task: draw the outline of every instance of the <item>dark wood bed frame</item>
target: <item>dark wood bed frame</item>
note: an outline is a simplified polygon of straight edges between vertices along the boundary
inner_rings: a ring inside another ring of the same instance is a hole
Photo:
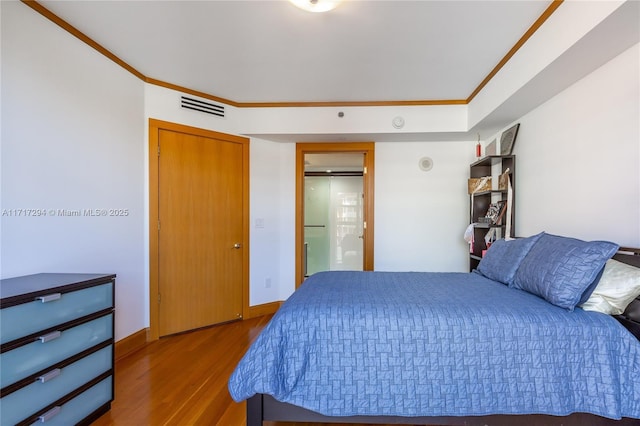
[[[640,426],[640,420],[625,418],[617,421],[586,413],[574,413],[568,416],[555,416],[534,414],[528,415],[499,415],[460,417],[454,416],[432,417],[369,416],[357,416],[341,417],[327,416],[291,404],[280,402],[271,396],[263,394],[258,394],[247,400],[247,426],[261,426],[263,421],[302,422],[369,424],[447,425],[490,426],[511,426],[517,424],[532,426],[548,426],[553,425],[572,426],[599,425]],[[640,340],[640,296],[625,310],[624,314],[614,317]],[[620,261],[640,268],[640,249],[632,248],[620,248],[620,252],[613,257]]]

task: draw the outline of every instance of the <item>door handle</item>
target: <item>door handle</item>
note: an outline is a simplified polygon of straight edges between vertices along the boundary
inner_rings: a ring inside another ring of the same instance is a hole
[[[235,243],[233,247],[235,249],[239,249],[243,246],[239,243]]]

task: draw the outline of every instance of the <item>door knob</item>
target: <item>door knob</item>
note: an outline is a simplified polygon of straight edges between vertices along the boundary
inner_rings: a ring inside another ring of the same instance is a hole
[[[243,246],[239,243],[235,243],[233,247],[235,249],[239,249]]]

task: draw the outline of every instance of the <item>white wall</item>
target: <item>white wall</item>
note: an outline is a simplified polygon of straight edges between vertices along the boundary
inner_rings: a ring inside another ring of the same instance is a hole
[[[241,119],[240,112],[237,108],[189,95],[185,96],[225,106],[225,117],[221,117],[181,107],[181,97],[184,93],[159,86],[151,84],[145,84],[145,92],[144,107],[145,123],[150,118],[176,123],[199,128],[212,130],[223,133],[234,134],[238,134],[238,124]]]
[[[242,132],[246,134],[319,134],[353,135],[374,133],[381,134],[401,135],[424,132],[429,133],[465,132],[467,128],[467,105],[431,105],[429,106],[391,106],[369,107],[315,107],[247,108],[242,110]],[[395,116],[402,116],[406,122],[401,129],[394,128],[392,122]],[[338,117],[338,112],[344,112],[344,117]]]
[[[611,240],[624,246],[640,247],[640,45],[637,44],[517,121],[521,123],[514,150],[517,160],[516,234],[526,236],[543,231],[590,240],[599,239]]]
[[[147,323],[141,303],[147,298],[144,271],[143,147],[141,143],[144,133],[143,108],[143,85],[141,81],[19,2],[0,2],[2,47],[2,171],[1,274],[3,278],[41,272],[83,272],[116,273],[116,338],[121,338],[145,327]],[[62,216],[58,209],[72,210],[97,209],[127,209],[127,216],[116,217]],[[38,217],[15,213],[15,209],[41,209],[47,215]]]
[[[250,184],[251,188],[250,211],[250,306],[286,299],[294,291],[295,283],[295,145],[271,142],[253,138],[250,143],[251,149],[251,169]]]
[[[469,172],[469,164],[474,161],[475,142],[407,142],[376,143],[375,192],[375,270],[448,271],[468,271],[468,246],[462,237],[469,222],[469,200],[467,195],[467,179]],[[433,168],[426,172],[419,168],[419,159],[426,156],[433,160]]]
[[[510,98],[533,82],[535,87],[528,89],[548,96],[557,93],[558,82],[565,85],[570,81],[574,81],[594,69],[594,64],[604,62],[615,55],[618,44],[608,38],[620,36],[615,30],[612,37],[606,32],[597,35],[597,43],[587,43],[594,48],[576,55],[569,54],[574,48],[589,39],[589,34],[594,32],[594,28],[610,19],[614,27],[618,25],[627,26],[627,22],[619,22],[615,13],[626,1],[612,0],[608,1],[565,1],[499,71],[473,100],[468,107],[470,128],[505,105],[516,108],[520,111],[522,106],[509,102]],[[570,66],[563,67],[561,71],[553,71],[545,77],[545,71],[553,70],[553,64],[568,53],[571,58]],[[636,13],[632,7],[624,8],[624,13]],[[528,107],[533,100],[525,103]],[[539,94],[532,97],[538,99]],[[603,44],[608,47],[602,49]]]

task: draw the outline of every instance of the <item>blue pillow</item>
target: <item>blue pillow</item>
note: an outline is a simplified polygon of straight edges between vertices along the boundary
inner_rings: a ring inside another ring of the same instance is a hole
[[[517,270],[520,264],[537,240],[541,237],[542,233],[530,237],[506,241],[502,239],[495,241],[487,251],[477,267],[478,272],[487,278],[509,285],[513,280]]]
[[[604,265],[602,268],[596,276],[592,283],[591,283],[583,293],[578,303],[577,302],[577,306],[580,306],[586,302],[590,297],[595,290],[603,274],[604,270]]]
[[[553,304],[571,311],[578,304],[588,287],[594,282],[601,271],[606,261],[614,255],[618,248],[617,244],[605,241],[596,241],[588,242],[576,239],[543,233],[522,261],[511,286],[539,296]]]

